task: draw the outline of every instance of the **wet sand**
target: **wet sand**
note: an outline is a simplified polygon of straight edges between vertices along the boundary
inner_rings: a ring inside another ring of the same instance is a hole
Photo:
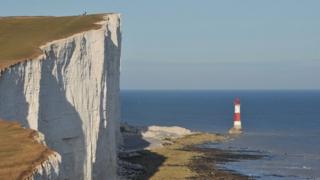
[[[255,177],[253,177],[241,174],[234,171],[229,170],[220,168],[219,169],[218,164],[243,160],[254,160],[262,158],[264,156],[257,155],[253,155],[241,153],[238,153],[233,151],[217,149],[208,148],[190,147],[190,151],[195,151],[203,153],[203,155],[198,157],[194,158],[190,165],[190,167],[193,171],[197,172],[198,175],[196,179],[255,179]]]

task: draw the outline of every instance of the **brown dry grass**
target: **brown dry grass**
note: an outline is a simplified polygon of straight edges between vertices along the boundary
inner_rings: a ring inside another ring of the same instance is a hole
[[[0,18],[0,70],[22,61],[36,57],[41,54],[39,47],[44,44],[51,41],[67,37],[77,33],[93,29],[96,29],[100,27],[100,25],[95,24],[103,19],[103,15],[99,14],[95,15],[78,16],[56,17],[50,17],[46,16],[42,17],[6,17]]]
[[[10,180],[13,179],[24,179],[30,176],[36,166],[40,164],[47,159],[48,156],[53,153],[49,148],[35,141],[33,137],[37,135],[36,131],[29,129],[22,128],[20,124],[13,122],[7,122],[0,119],[0,179]]]

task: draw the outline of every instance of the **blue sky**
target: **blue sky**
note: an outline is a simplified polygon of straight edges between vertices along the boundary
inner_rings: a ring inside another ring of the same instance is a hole
[[[25,15],[68,15],[81,14],[84,10],[89,13],[106,12],[118,12],[122,14],[123,43],[121,85],[121,89],[320,89],[320,0],[315,0],[225,0],[216,1],[212,0],[163,0],[159,1],[141,0],[122,1],[118,0],[111,1],[105,0],[53,0],[30,0],[26,1],[16,0],[0,0],[0,16]]]

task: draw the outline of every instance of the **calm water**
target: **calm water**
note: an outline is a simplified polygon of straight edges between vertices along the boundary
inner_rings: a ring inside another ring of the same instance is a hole
[[[266,154],[269,156],[260,160],[235,162],[221,165],[222,167],[227,168],[264,179],[320,179],[320,91],[122,91],[122,120],[135,125],[164,125],[168,126],[175,125],[182,126],[194,130],[225,133],[232,126],[233,110],[233,99],[238,96],[241,100],[241,108],[242,122],[245,133],[243,136],[222,144],[218,144],[207,145],[210,147],[229,148],[246,151],[252,151],[256,153]]]

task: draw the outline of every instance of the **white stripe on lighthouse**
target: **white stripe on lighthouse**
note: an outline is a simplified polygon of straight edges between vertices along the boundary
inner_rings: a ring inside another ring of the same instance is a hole
[[[242,128],[241,125],[241,121],[234,121],[234,128],[237,129],[241,129]]]
[[[238,104],[236,105],[235,106],[235,113],[240,113],[240,105]]]

